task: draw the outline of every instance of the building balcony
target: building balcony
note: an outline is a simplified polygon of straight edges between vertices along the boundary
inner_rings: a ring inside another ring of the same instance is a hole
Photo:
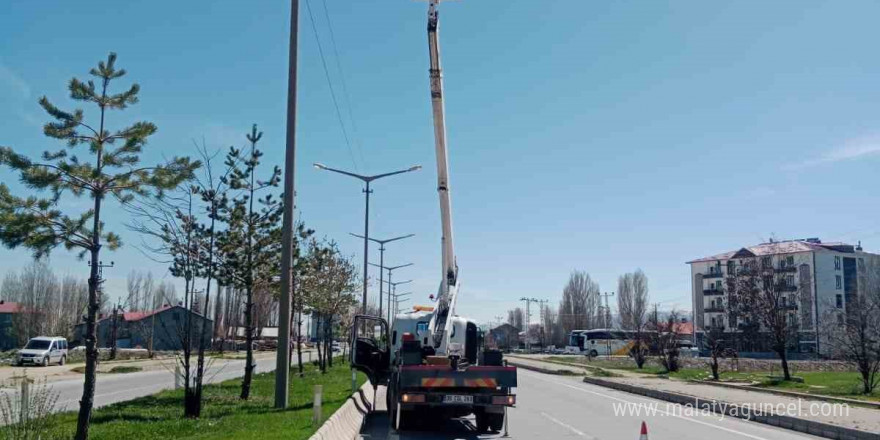
[[[723,295],[724,291],[720,289],[716,289],[715,288],[711,289],[704,289],[703,292],[704,296]]]
[[[714,305],[716,306],[710,306],[705,308],[704,311],[706,313],[723,313],[725,310],[724,306],[718,305]]]
[[[795,292],[799,289],[796,285],[784,284],[780,284],[776,285],[776,290],[780,292]]]
[[[793,273],[797,272],[797,267],[793,266],[787,266],[785,267],[779,267],[775,269],[775,272],[780,273]]]
[[[719,270],[714,270],[703,274],[703,278],[706,279],[715,278],[719,278],[723,277],[723,273]]]

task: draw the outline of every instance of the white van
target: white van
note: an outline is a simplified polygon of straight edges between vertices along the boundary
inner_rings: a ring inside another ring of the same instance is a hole
[[[66,363],[68,351],[68,344],[66,339],[62,337],[45,337],[41,336],[30,339],[24,348],[19,351],[16,364],[20,366],[27,364],[47,366],[51,363],[57,363],[62,366]]]

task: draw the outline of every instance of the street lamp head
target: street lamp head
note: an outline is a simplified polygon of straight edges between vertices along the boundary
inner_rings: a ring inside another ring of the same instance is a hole
[[[324,165],[320,163],[314,163],[313,166],[318,169],[325,170],[328,168]]]
[[[416,165],[412,167],[407,170],[410,171],[410,172],[419,170],[423,167],[420,165]]]

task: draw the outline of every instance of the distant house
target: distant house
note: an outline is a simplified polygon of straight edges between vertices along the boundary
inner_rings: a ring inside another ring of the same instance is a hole
[[[0,300],[0,350],[7,350],[20,348],[17,340],[17,336],[14,329],[13,318],[19,311],[19,303],[9,302]]]
[[[512,348],[518,348],[520,341],[519,337],[520,329],[509,324],[503,324],[495,328],[490,329],[485,339],[485,342],[488,347],[506,351]]]
[[[117,348],[142,348],[163,351],[174,351],[183,349],[183,340],[186,333],[185,327],[187,314],[191,316],[191,347],[197,347],[200,327],[205,326],[204,341],[206,347],[210,347],[213,330],[213,321],[196,312],[178,305],[164,307],[153,311],[133,312],[126,312],[118,314],[116,318],[116,330]],[[98,348],[108,348],[112,346],[112,340],[114,319],[113,314],[101,316],[98,322],[97,334],[98,338]],[[84,345],[85,323],[80,323],[75,327],[73,345]]]

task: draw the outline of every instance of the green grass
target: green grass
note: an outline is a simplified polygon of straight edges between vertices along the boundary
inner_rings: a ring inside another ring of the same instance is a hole
[[[347,363],[338,361],[323,375],[312,365],[305,366],[304,378],[297,377],[296,370],[291,371],[289,406],[287,410],[274,410],[274,373],[259,374],[254,377],[250,399],[244,402],[239,399],[241,378],[204,387],[202,417],[196,420],[183,418],[183,390],[171,390],[98,409],[93,412],[90,437],[101,440],[149,438],[200,439],[306,439],[320,427],[311,422],[314,385],[323,384],[323,414],[325,419],[334,413],[350,396],[351,376]],[[76,424],[76,412],[52,415],[53,429],[48,438],[72,438]],[[365,376],[358,374],[359,385],[365,381]]]
[[[771,372],[741,372],[721,371],[720,376],[721,381],[745,382],[756,383],[758,387],[811,394],[822,395],[880,402],[880,388],[876,389],[871,395],[862,394],[862,382],[859,374],[855,372],[814,372],[798,371],[791,374],[805,379],[803,383],[778,381],[769,379]],[[708,365],[704,368],[690,368],[671,373],[666,372],[664,368],[654,365],[645,365],[643,369],[636,368],[635,363],[630,359],[615,359],[609,360],[600,358],[589,361],[585,356],[552,356],[547,359],[554,361],[572,363],[601,368],[613,374],[614,369],[651,375],[667,375],[671,378],[683,380],[711,380],[711,371]],[[781,371],[777,370],[772,373],[779,376]]]

